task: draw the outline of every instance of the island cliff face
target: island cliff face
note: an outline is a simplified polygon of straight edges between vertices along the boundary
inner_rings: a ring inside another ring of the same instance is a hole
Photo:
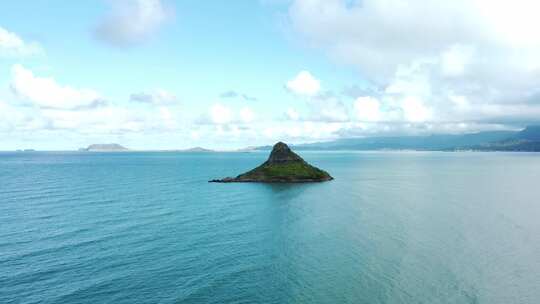
[[[309,164],[289,148],[285,143],[279,142],[273,148],[268,160],[258,167],[245,173],[239,175],[235,178],[229,177],[222,179],[211,180],[210,182],[230,183],[231,182],[251,182],[274,183],[295,183],[318,182],[329,181],[333,179],[327,172]]]

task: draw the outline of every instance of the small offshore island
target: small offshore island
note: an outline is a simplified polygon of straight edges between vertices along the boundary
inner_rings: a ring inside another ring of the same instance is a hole
[[[244,182],[275,183],[297,183],[320,182],[334,180],[327,172],[309,164],[298,155],[291,150],[285,143],[279,142],[273,146],[273,148],[267,161],[255,169],[239,175],[235,178],[229,177],[211,180],[208,182],[221,183]]]
[[[112,144],[92,144],[90,145],[86,148],[80,148],[79,151],[82,152],[125,152],[129,151],[129,149],[125,147],[115,143],[110,143]]]

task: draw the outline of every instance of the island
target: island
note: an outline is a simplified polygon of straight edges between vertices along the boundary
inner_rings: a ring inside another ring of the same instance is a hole
[[[209,149],[208,149],[201,147],[195,147],[191,148],[182,150],[178,150],[178,152],[195,153],[211,153],[216,151]]]
[[[234,178],[229,177],[211,180],[208,182],[219,183],[248,182],[271,183],[297,183],[320,182],[334,180],[327,172],[309,164],[298,155],[291,150],[284,142],[278,142],[273,148],[267,161],[261,165],[254,169],[245,173],[241,174]]]
[[[78,151],[85,152],[124,152],[129,151],[129,149],[118,144],[112,143],[110,144],[94,144],[90,145],[86,148],[82,148]]]

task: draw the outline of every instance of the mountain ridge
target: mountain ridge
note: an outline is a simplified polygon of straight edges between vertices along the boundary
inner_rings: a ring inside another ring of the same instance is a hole
[[[346,150],[357,151],[398,150],[441,151],[471,150],[488,151],[540,151],[540,126],[529,126],[520,131],[487,131],[474,133],[458,134],[438,134],[415,136],[380,136],[357,138],[348,138],[325,142],[291,145],[295,149],[301,151],[329,151],[333,150],[342,151]],[[255,147],[255,151],[265,151],[271,148],[268,146]]]

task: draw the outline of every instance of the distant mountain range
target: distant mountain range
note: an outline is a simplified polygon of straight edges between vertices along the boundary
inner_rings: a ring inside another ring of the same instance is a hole
[[[333,141],[307,144],[291,145],[295,150],[314,150],[318,151],[327,150],[411,150],[438,151],[474,150],[483,151],[540,151],[540,126],[530,126],[520,131],[494,131],[455,135],[451,134],[445,134],[422,136],[369,137],[361,138],[340,139]],[[254,147],[254,150],[270,150],[271,146]]]
[[[478,144],[470,147],[472,150],[489,151],[523,151],[540,152],[540,126],[530,126],[519,132],[516,132],[513,136],[497,141]]]

